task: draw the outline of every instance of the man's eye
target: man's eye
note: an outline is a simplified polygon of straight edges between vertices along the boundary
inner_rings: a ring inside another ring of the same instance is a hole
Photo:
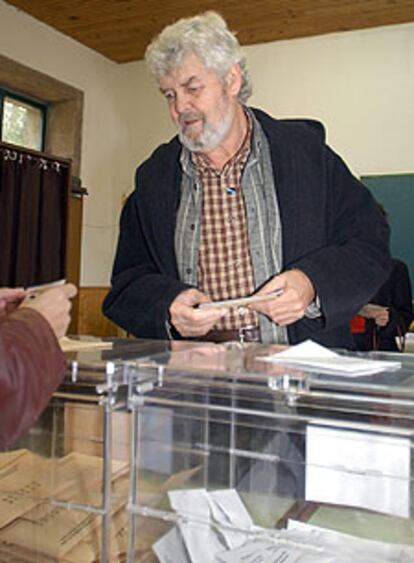
[[[195,94],[201,90],[201,87],[199,86],[193,86],[188,88],[188,92],[191,94]]]

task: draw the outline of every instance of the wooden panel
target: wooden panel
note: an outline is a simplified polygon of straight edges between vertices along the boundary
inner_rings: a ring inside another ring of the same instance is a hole
[[[116,336],[120,334],[119,328],[102,314],[102,302],[109,289],[108,287],[81,287],[79,290],[79,303],[77,333],[79,334],[99,336]]]
[[[161,3],[157,0],[132,0],[121,2],[117,0],[68,0],[59,3],[59,10],[54,0],[6,0],[10,3],[116,62],[126,62],[141,59],[150,40],[166,25],[182,17],[187,17],[206,10],[216,10],[224,16],[242,44],[251,44],[356,29],[414,21],[414,0],[348,0],[233,0],[171,0]]]
[[[66,280],[75,284],[78,288],[80,276],[81,235],[82,231],[82,218],[83,202],[82,197],[76,197],[72,195],[69,201],[69,213],[68,222],[67,245]],[[73,301],[71,314],[72,318],[68,331],[71,334],[79,334],[79,307],[80,297],[79,294]]]

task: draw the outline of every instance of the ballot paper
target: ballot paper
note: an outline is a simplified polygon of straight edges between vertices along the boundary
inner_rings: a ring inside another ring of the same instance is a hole
[[[388,543],[358,538],[351,535],[322,528],[298,521],[289,520],[287,529],[279,531],[277,536],[247,542],[240,548],[219,554],[215,560],[219,563],[358,563],[388,563],[401,562],[411,563],[414,559],[414,546]]]
[[[34,553],[41,552],[45,559],[29,558],[25,560],[47,561],[49,556],[54,560],[65,561],[64,556],[95,534],[100,524],[100,517],[93,512],[70,510],[55,505],[52,500],[61,500],[80,503],[93,506],[102,506],[102,480],[103,462],[102,458],[74,452],[57,459],[44,458],[27,450],[20,450],[13,458],[8,454],[0,454],[0,550],[15,548]],[[111,460],[111,480],[118,479],[128,473],[128,463],[121,461]],[[121,501],[115,494],[117,487],[113,482],[114,494],[113,508],[118,509]],[[125,480],[123,496],[126,500],[129,482]],[[96,561],[96,551],[91,561]],[[82,559],[75,559],[76,563]]]
[[[277,289],[267,294],[257,294],[245,297],[239,298],[216,301],[204,303],[199,303],[199,309],[222,308],[227,308],[231,309],[236,308],[247,307],[249,304],[262,302],[271,300],[283,294],[283,289]]]
[[[2,528],[18,517],[32,508],[38,503],[40,499],[47,497],[50,493],[50,461],[37,455],[33,454],[27,450],[18,450],[12,458],[8,452],[0,454],[0,529]]]
[[[305,539],[310,544],[317,544],[333,552],[339,552],[343,555],[349,556],[349,561],[359,560],[357,558],[363,558],[364,563],[393,562],[410,562],[414,561],[414,545],[396,544],[356,537],[352,535],[294,520],[289,520],[287,526],[288,534],[295,530],[299,533],[298,537]]]
[[[324,553],[315,546],[295,545],[292,541],[287,544],[283,541],[278,542],[267,540],[260,540],[246,543],[241,548],[217,555],[216,563],[351,563],[351,559],[343,557],[334,553]],[[369,563],[365,560],[356,558],[352,563]]]
[[[172,508],[183,517],[178,524],[178,529],[183,540],[191,561],[203,561],[203,563],[213,563],[215,554],[221,551],[225,548],[220,538],[210,526],[210,510],[208,498],[208,493],[203,489],[195,489],[191,490],[185,490],[169,491],[168,494]],[[208,545],[208,551],[205,549]]]
[[[44,553],[49,556],[59,558],[99,526],[99,520],[95,514],[76,510],[69,510],[52,506],[48,501],[39,504],[24,515],[24,519],[14,520],[5,530],[0,532],[0,540],[28,549],[35,547],[39,553]]]
[[[184,541],[178,528],[174,527],[158,541],[154,544],[153,549],[159,560],[163,563],[191,563],[192,561],[187,552]]]
[[[229,549],[233,549],[243,544],[246,538],[246,530],[250,531],[254,529],[254,524],[238,493],[233,489],[208,492],[207,497],[211,512],[212,518],[216,525],[221,527],[221,535],[226,545]]]
[[[327,428],[315,425],[308,425],[306,439],[306,500],[359,507],[402,517],[410,517],[410,469],[411,451],[409,438],[334,428]]]
[[[322,373],[352,377],[364,376],[388,370],[395,370],[401,367],[401,362],[395,361],[384,361],[368,359],[357,357],[344,356],[330,350],[310,340],[305,341],[305,342],[292,346],[281,352],[267,356],[261,356],[257,358],[258,360],[296,366],[299,365],[308,371],[315,371],[318,373]]]
[[[184,562],[195,562],[212,563],[217,561],[216,557],[219,553],[239,547],[244,543],[249,534],[254,534],[256,528],[246,508],[237,492],[232,489],[209,492],[203,489],[169,491],[168,495],[170,500],[171,507],[176,511],[179,517],[177,527],[169,532],[154,544],[153,549],[161,563]]]
[[[412,563],[414,559],[414,546],[373,541],[299,522],[289,520],[287,529],[264,528],[255,525],[237,492],[233,489],[210,492],[203,489],[170,491],[171,506],[177,511],[178,524],[154,544],[153,550],[161,563],[200,563],[364,563]],[[235,530],[239,533],[238,545],[229,548],[229,539],[233,539]]]
[[[110,349],[113,347],[113,343],[108,341],[104,341],[100,339],[92,337],[85,338],[85,337],[75,339],[65,336],[59,339],[59,344],[63,352],[72,352],[85,351],[99,349]]]

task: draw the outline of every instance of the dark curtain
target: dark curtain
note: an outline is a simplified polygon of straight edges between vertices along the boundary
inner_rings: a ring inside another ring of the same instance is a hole
[[[68,198],[68,186],[70,171],[68,162],[44,155],[9,148],[0,143],[0,286],[27,286],[49,282],[65,277],[66,238]]]

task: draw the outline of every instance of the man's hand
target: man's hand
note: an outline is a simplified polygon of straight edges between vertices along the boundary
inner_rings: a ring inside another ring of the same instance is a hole
[[[33,309],[37,311],[45,317],[58,339],[65,335],[67,329],[70,322],[71,299],[76,296],[77,290],[73,284],[67,284],[62,286],[56,287],[43,291],[35,297],[26,299],[21,306]]]
[[[283,289],[281,295],[275,297],[274,299],[249,305],[249,307],[266,315],[274,322],[279,325],[283,326],[291,324],[302,318],[308,306],[315,299],[315,290],[312,283],[305,273],[299,270],[290,270],[274,277],[257,292],[257,295],[267,294],[279,289]]]
[[[191,288],[180,293],[171,304],[169,310],[171,323],[181,336],[186,337],[195,337],[205,335],[213,326],[218,320],[226,314],[227,309],[223,308],[207,309],[199,309],[195,308],[198,304],[209,302],[207,296],[198,290]]]

